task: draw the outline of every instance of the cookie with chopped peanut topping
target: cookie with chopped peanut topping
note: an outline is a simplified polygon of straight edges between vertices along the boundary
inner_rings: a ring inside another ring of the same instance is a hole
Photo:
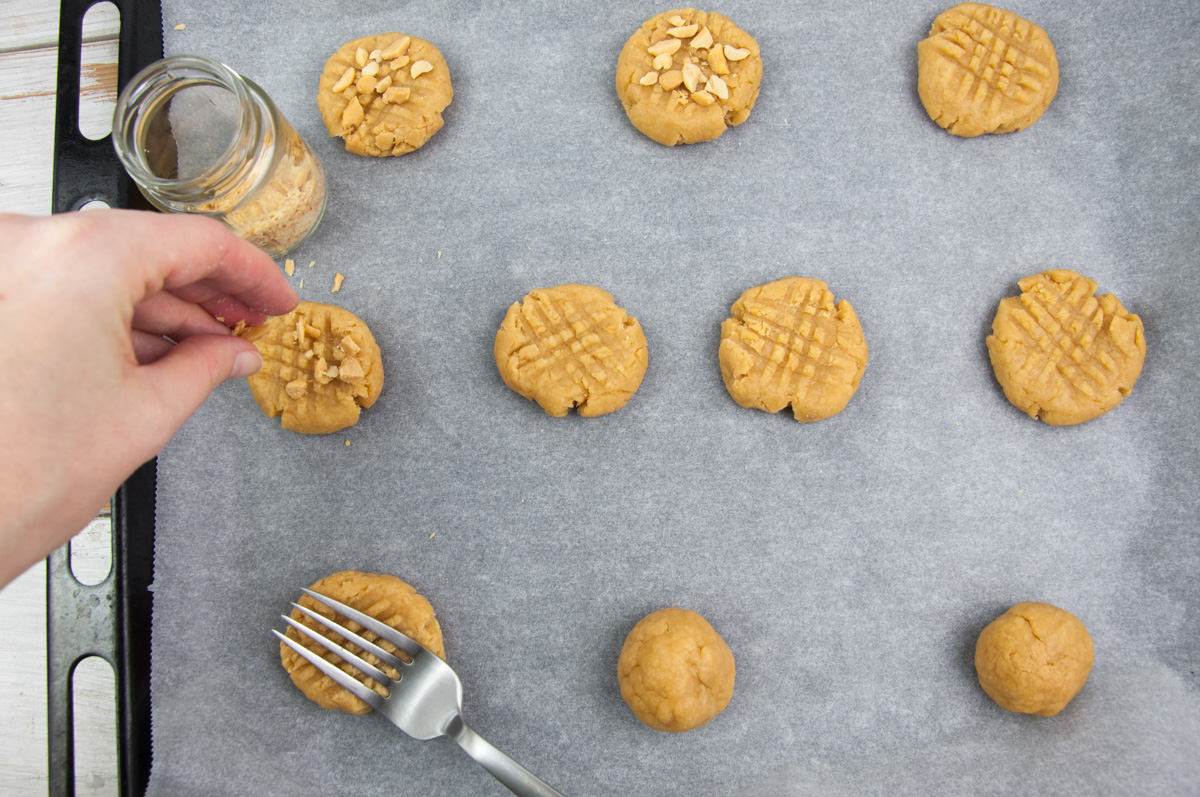
[[[344,138],[347,151],[360,155],[380,157],[405,154],[419,148],[443,127],[442,111],[451,103],[453,92],[448,67],[440,51],[426,40],[394,32],[359,38],[342,45],[327,61],[319,81],[317,101],[323,120],[331,136]]]
[[[647,20],[627,41],[618,58],[616,73],[616,91],[633,126],[654,141],[669,146],[707,141],[717,138],[729,127],[738,125],[747,120],[758,96],[763,66],[757,41],[723,15],[690,9],[669,10]]]
[[[280,416],[282,428],[306,434],[331,433],[355,424],[362,409],[372,406],[383,387],[383,369],[380,349],[367,325],[353,313],[340,307],[324,303],[302,302],[291,313],[271,318],[264,324],[248,328],[238,334],[254,343],[263,359],[264,367],[247,379],[253,397],[268,418]]]

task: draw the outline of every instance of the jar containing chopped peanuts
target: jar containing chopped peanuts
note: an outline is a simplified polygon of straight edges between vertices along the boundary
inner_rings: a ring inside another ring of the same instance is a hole
[[[149,202],[160,210],[204,214],[220,219],[240,235],[278,258],[291,251],[314,231],[322,218],[326,202],[325,179],[319,161],[261,88],[222,63],[206,57],[183,55],[161,59],[139,72],[120,93],[114,113],[113,142],[123,166]]]

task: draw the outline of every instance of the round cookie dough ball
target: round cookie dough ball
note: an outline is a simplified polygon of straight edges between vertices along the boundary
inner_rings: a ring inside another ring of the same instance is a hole
[[[1092,668],[1094,651],[1091,637],[1081,621],[1067,611],[1046,603],[1024,602],[1016,605],[985,627],[978,638],[975,653],[975,665],[980,686],[1002,708],[1015,712],[1051,716],[1061,711],[1082,688]]]
[[[648,615],[638,622],[627,636],[618,660],[618,680],[622,697],[640,721],[659,731],[683,732],[706,724],[728,705],[734,688],[735,670],[733,654],[723,639],[702,616],[693,611],[676,608],[664,608]]]
[[[494,356],[501,378],[513,391],[538,403],[549,415],[564,418],[573,407],[582,417],[597,417],[623,408],[640,386],[648,365],[647,341],[638,320],[616,305],[611,294],[595,286],[567,284],[545,289],[535,289],[508,310],[494,341]]]
[[[962,3],[940,14],[934,21],[928,37],[918,44],[918,94],[929,116],[940,126],[956,136],[971,137],[989,133],[1005,133],[1024,129],[1037,121],[1056,95],[1059,81],[1059,69],[1055,50],[1045,30],[1011,12],[980,3]]]
[[[253,397],[268,419],[281,416],[281,428],[305,434],[326,434],[351,426],[358,421],[362,408],[370,408],[379,396],[384,381],[381,351],[367,325],[349,310],[325,303],[302,302],[288,314],[270,318],[266,323],[246,329],[238,334],[255,345],[263,359],[264,367],[246,379]]]
[[[442,633],[430,602],[408,584],[395,576],[347,570],[338,572],[317,581],[309,588],[370,615],[410,637],[445,660],[445,651]],[[369,713],[370,707],[319,670],[281,641],[280,646],[281,663],[296,687],[308,698],[322,707],[357,714]],[[295,602],[308,609],[333,620],[393,653],[397,653],[397,647],[354,622],[343,617],[305,593]],[[342,669],[385,696],[384,689],[347,666],[342,659],[289,626],[285,635]],[[330,633],[321,625],[293,607],[290,618],[323,634]],[[376,657],[352,644],[346,644],[347,648],[374,665],[386,669]]]
[[[453,92],[448,67],[440,51],[430,42],[397,31],[358,38],[341,46],[327,61],[319,81],[317,101],[322,118],[331,136],[344,138],[346,151],[365,156],[403,155],[420,147],[443,126],[442,111],[451,103]]]
[[[708,141],[719,137],[727,128],[745,122],[757,99],[762,75],[762,63],[757,42],[725,16],[689,8],[664,12],[646,21],[627,41],[619,56],[616,72],[616,91],[633,126],[654,141],[669,146]]]

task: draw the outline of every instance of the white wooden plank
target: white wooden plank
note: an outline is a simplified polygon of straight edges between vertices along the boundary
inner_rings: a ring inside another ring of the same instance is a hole
[[[57,41],[59,29],[59,4],[54,0],[0,0],[0,52],[53,46]],[[95,5],[85,17],[83,28],[84,42],[115,37],[119,30],[119,10],[111,3],[106,2]]]
[[[56,68],[57,4],[55,0],[0,0],[0,153],[0,212],[49,213]],[[45,795],[48,781],[44,564],[37,564],[0,592],[0,687],[0,794],[19,796]],[[111,678],[103,665],[83,668],[75,682],[75,705],[80,713],[76,728],[78,751],[76,790],[79,795],[116,795],[115,771],[114,698]],[[89,130],[105,126],[115,99],[116,25],[102,17],[97,22],[89,17],[85,43],[81,119]],[[91,567],[94,573],[104,567],[99,563]]]
[[[6,153],[3,169],[0,173],[0,212],[50,213],[51,201],[50,181],[53,147],[54,107],[57,55],[53,48],[0,53],[0,152]],[[117,46],[114,39],[84,45],[83,98],[80,121],[85,133],[108,128],[116,92]]]
[[[0,704],[5,707],[4,716],[0,721],[0,794],[11,795],[45,794],[47,775],[45,600],[44,565],[38,565],[18,578],[0,592],[0,623],[6,630],[0,641]]]

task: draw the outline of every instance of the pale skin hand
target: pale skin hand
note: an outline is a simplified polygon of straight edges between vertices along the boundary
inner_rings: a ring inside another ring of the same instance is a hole
[[[65,214],[44,218],[0,214],[0,239],[6,246],[0,265],[0,434],[5,455],[0,458],[0,587],[81,530],[131,472],[156,455],[214,388],[227,379],[245,377],[262,367],[255,346],[229,333],[240,320],[252,325],[295,308],[298,297],[271,258],[215,221],[199,217],[113,210]]]

